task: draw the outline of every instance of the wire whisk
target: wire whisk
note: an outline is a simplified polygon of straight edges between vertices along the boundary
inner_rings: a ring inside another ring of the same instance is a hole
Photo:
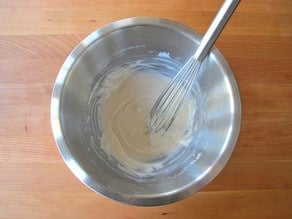
[[[198,73],[202,62],[207,55],[213,45],[223,29],[225,25],[233,13],[238,4],[239,4],[240,0],[226,0],[218,12],[216,16],[212,22],[206,33],[203,37],[195,53],[183,66],[176,75],[164,89],[152,108],[149,115],[148,123],[148,127],[151,133],[159,132],[161,130],[167,131],[172,124],[178,113],[185,99],[193,84],[196,79]]]
[[[150,118],[148,126],[152,128],[151,132],[157,132],[163,129],[167,130],[170,126],[177,115],[182,104],[184,100],[196,78],[196,75],[200,67],[201,62],[192,58],[187,61],[187,62],[180,70],[163,91],[155,103],[150,113]]]

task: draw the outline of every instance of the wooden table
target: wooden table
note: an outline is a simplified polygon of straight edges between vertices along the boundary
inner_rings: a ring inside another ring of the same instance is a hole
[[[76,179],[66,166],[58,152],[51,132],[49,114],[50,100],[53,84],[59,69],[69,52],[87,35],[98,28],[119,19],[136,16],[151,16],[168,18],[189,25],[203,34],[223,1],[216,0],[170,0],[166,1],[144,0],[98,0],[94,1],[84,0],[0,0],[0,218],[190,218],[292,218],[292,65],[292,0],[244,0],[220,37],[216,44],[230,64],[238,81],[241,94],[243,110],[241,133],[236,147],[228,164],[216,179],[201,191],[187,199],[170,205],[146,208],[129,206],[109,200],[94,193]]]

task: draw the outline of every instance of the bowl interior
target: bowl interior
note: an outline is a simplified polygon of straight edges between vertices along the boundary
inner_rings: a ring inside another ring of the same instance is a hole
[[[225,165],[234,147],[239,131],[241,112],[240,100],[237,86],[231,70],[221,54],[214,48],[210,54],[204,61],[202,65],[202,72],[198,78],[202,94],[205,98],[205,105],[206,115],[204,125],[198,130],[192,143],[192,159],[179,176],[174,177],[164,174],[157,176],[155,180],[147,180],[141,181],[130,178],[113,170],[86,142],[84,131],[86,127],[88,101],[90,93],[95,83],[110,65],[151,53],[167,52],[173,57],[179,58],[182,63],[194,52],[198,44],[200,37],[196,32],[180,24],[162,19],[148,18],[131,18],[114,23],[93,33],[80,43],[69,56],[62,67],[56,81],[52,99],[51,111],[52,125],[55,138],[60,151],[68,166],[77,177],[94,191],[113,199],[135,205],[157,205],[169,203],[183,198],[202,188],[216,176]]]

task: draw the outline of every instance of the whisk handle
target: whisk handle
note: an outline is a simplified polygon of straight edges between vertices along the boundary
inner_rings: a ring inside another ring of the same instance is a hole
[[[215,42],[218,37],[231,16],[238,5],[240,1],[241,0],[225,0],[225,1],[216,15],[207,31],[203,37],[194,55],[194,58],[200,61],[204,61],[203,60],[206,56]]]

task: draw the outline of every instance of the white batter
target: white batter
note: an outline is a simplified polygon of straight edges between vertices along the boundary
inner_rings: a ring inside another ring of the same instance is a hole
[[[106,153],[117,161],[119,165],[136,175],[147,174],[163,168],[163,162],[159,158],[173,155],[177,150],[186,145],[192,140],[194,130],[192,130],[193,118],[196,110],[194,104],[194,100],[191,101],[187,100],[169,130],[165,133],[148,134],[147,119],[150,111],[154,103],[160,94],[164,86],[170,81],[166,76],[144,72],[146,71],[131,73],[132,66],[123,68],[119,69],[109,74],[102,83],[98,92],[101,97],[99,108],[100,127],[102,132],[101,139],[102,148]]]

